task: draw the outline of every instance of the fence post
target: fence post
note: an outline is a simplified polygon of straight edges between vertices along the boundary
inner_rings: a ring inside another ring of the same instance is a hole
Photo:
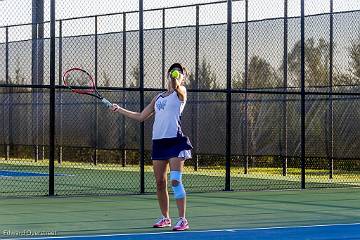
[[[165,8],[163,8],[162,11],[162,88],[165,89],[165,76],[166,72],[165,67],[165,27],[166,29],[165,20]]]
[[[192,109],[192,116],[195,116],[195,121],[192,121],[192,126],[194,142],[195,156],[194,170],[197,171],[198,169],[199,164],[198,145],[198,133],[199,113],[198,109],[199,107],[199,92],[195,91],[193,96],[194,102],[193,100]],[[196,8],[196,21],[195,42],[195,89],[199,91],[199,9],[199,5],[197,5]]]
[[[94,21],[95,27],[95,36],[94,56],[95,56],[94,69],[95,85],[97,88],[98,84],[98,17],[96,16],[94,17],[95,23]],[[98,158],[97,153],[99,132],[98,125],[98,102],[96,98],[94,102],[95,106],[95,148],[93,154],[93,164],[96,165],[98,161],[97,156]]]
[[[139,88],[140,92],[140,111],[142,111],[144,107],[144,39],[143,12],[143,0],[139,0],[139,76],[140,84]],[[145,193],[144,171],[144,125],[143,121],[140,125],[140,181],[140,191],[141,193]]]
[[[38,34],[37,39],[37,78],[39,86],[44,84],[44,22],[44,0],[38,0],[37,3],[38,4],[37,9],[37,16],[36,14],[38,27],[37,34]],[[38,100],[40,104],[39,112],[39,116],[38,127],[41,133],[41,148],[39,152],[41,160],[45,160],[45,144],[44,113],[44,91],[41,87],[38,92]]]
[[[62,89],[60,88],[58,89],[59,93],[59,106],[60,110],[59,117],[60,120],[59,125],[59,132],[60,136],[59,136],[58,163],[61,164],[62,164],[63,150],[63,146],[62,148],[63,142],[63,109],[62,102],[63,104],[62,93]],[[59,53],[58,51],[59,59],[59,81],[58,83],[60,87],[63,84],[62,81],[62,47],[63,43],[62,34],[62,20],[60,20],[59,23]]]
[[[32,46],[31,53],[31,75],[32,85],[38,85],[38,11],[38,3],[36,0],[32,0],[32,37],[31,42]],[[34,147],[34,159],[36,163],[39,159],[39,112],[38,95],[39,90],[36,88],[32,88],[32,108],[31,106],[32,112],[32,135]]]
[[[44,23],[43,25],[44,17],[44,4],[43,0],[33,0],[32,3],[32,70],[32,84],[43,85],[44,59]],[[37,162],[40,158],[45,159],[45,139],[44,141],[45,134],[44,129],[43,106],[44,108],[43,99],[43,92],[41,88],[39,89],[32,89],[32,102],[36,102],[35,106],[32,107],[32,115],[33,141],[35,144],[34,150],[35,154],[35,162]],[[41,132],[41,145],[41,155],[39,148],[39,132]]]
[[[11,128],[12,130],[11,121],[11,105],[12,101],[10,100],[12,99],[11,92],[12,92],[11,89],[13,88],[7,88],[9,89],[8,94],[8,103],[9,121],[8,132],[7,136],[6,153],[6,161],[10,160],[10,146],[12,141],[11,140]],[[9,84],[10,81],[9,76],[9,30],[7,26],[5,29],[5,35],[6,33],[5,40],[5,74],[6,84]]]
[[[51,18],[50,25],[50,37],[51,35],[50,42],[50,117],[49,122],[50,120],[49,139],[49,178],[49,196],[54,196],[54,172],[55,150],[55,81],[56,75],[55,68],[56,68],[55,53],[55,0],[51,0],[50,7],[51,11],[50,18]]]
[[[2,119],[2,129],[4,136],[4,152],[5,160],[7,160],[6,147],[7,149],[7,139],[6,139],[8,135],[6,133],[6,129],[8,129],[5,124],[6,120],[7,101],[8,97],[7,99],[8,93],[7,88],[4,88],[3,91],[4,94],[3,95],[1,98],[2,104],[2,113],[3,113],[1,117]],[[5,63],[6,61],[6,50],[7,46],[6,37],[7,34],[6,33],[7,29],[5,27]],[[5,64],[5,75],[6,75],[6,63]],[[6,76],[5,77],[6,85],[7,83],[7,81]],[[1,153],[1,157],[3,154],[4,153]],[[1,57],[3,57],[2,54]],[[2,28],[1,29],[2,31]]]
[[[248,94],[249,93],[245,92],[244,100],[244,110],[243,131],[243,144],[244,152],[243,150],[244,156],[244,174],[248,174],[249,157],[248,148],[248,98]],[[245,91],[248,89],[248,59],[248,43],[249,39],[248,34],[248,0],[245,0],[245,60],[244,81],[244,87]]]
[[[329,113],[328,117],[329,127],[328,132],[329,130],[329,138],[328,140],[330,144],[330,155],[328,152],[329,168],[329,178],[332,179],[333,177],[334,159],[334,152],[333,131],[333,80],[333,50],[334,46],[333,39],[333,0],[330,0],[330,42],[329,51],[330,49],[329,56],[329,87],[330,85],[329,94],[329,110],[328,108]]]
[[[306,112],[305,105],[306,100],[305,83],[305,14],[304,1],[306,0],[301,0],[301,130],[300,128],[301,134],[301,143],[300,141],[301,147],[301,188],[305,190],[305,160],[306,162],[305,155],[305,142],[306,120],[305,116]]]
[[[282,164],[282,172],[283,176],[287,176],[287,168],[288,158],[287,160],[288,152],[288,134],[287,127],[288,123],[287,114],[287,96],[288,74],[288,60],[287,62],[288,56],[288,0],[284,0],[284,38],[283,67],[283,91],[284,93],[282,103],[283,114],[282,125],[282,133],[280,145],[282,149],[281,148]]]
[[[126,60],[127,62],[126,53],[126,13],[123,13],[123,36],[122,40],[123,52],[123,64],[122,69],[123,69],[122,73],[123,83],[123,88],[127,87],[126,86]],[[126,119],[125,116],[121,116],[122,118],[122,125],[121,123],[122,129],[122,133],[121,135],[123,144],[122,155],[121,153],[122,160],[121,158],[122,163],[122,167],[125,167],[126,165],[126,160],[127,156],[126,151],[125,137],[126,135],[125,130],[126,132],[126,127],[125,123]],[[122,94],[122,107],[125,108],[126,108],[126,91],[123,91]]]
[[[227,93],[226,97],[227,101],[226,112],[226,170],[225,187],[225,191],[231,191],[231,176],[230,172],[231,162],[231,93],[232,95],[231,88],[231,81],[232,75],[231,71],[232,59],[232,51],[231,53],[232,47],[232,0],[227,0]]]

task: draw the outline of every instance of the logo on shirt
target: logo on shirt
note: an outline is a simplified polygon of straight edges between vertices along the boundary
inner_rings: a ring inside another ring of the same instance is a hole
[[[166,105],[167,100],[166,99],[161,101],[159,101],[161,100],[157,101],[156,106],[158,109],[159,110],[164,110]]]

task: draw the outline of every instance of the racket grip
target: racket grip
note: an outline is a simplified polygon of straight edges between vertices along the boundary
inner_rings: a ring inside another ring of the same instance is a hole
[[[112,107],[112,103],[106,99],[104,98],[101,100],[104,105],[108,108],[111,108]]]

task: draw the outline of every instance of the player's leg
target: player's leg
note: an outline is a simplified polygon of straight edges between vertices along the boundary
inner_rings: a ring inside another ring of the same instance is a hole
[[[167,189],[167,177],[168,161],[160,160],[153,160],[153,165],[154,173],[156,181],[157,196],[160,209],[163,216],[152,226],[156,227],[160,227],[160,228],[164,227],[171,226],[171,222],[169,216],[169,197]]]
[[[179,219],[178,223],[174,226],[173,230],[185,230],[189,228],[188,222],[187,221],[185,217],[186,209],[186,194],[182,181],[182,177],[184,162],[184,158],[171,158],[170,161],[170,178],[172,187],[176,201],[177,206],[179,215]]]

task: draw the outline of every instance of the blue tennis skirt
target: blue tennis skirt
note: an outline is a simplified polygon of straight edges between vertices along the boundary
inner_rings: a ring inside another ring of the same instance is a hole
[[[188,137],[180,134],[179,134],[174,138],[154,139],[152,143],[152,160],[167,160],[174,157],[182,157],[187,158],[191,158],[191,152],[189,156],[189,151],[193,148],[190,141]]]

